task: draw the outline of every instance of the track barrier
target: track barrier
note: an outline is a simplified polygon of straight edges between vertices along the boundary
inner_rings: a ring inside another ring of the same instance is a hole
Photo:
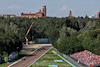
[[[56,53],[58,52],[52,51],[55,55],[56,54],[65,61],[73,67],[77,67],[71,63],[60,55],[58,54]]]

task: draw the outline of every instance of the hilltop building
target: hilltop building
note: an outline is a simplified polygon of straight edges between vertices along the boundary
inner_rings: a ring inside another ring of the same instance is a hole
[[[34,14],[30,13],[32,12],[28,13],[21,13],[21,17],[32,18],[45,17],[46,17],[46,6],[43,6],[42,13],[41,10],[38,10],[40,11]]]
[[[97,17],[98,18],[100,18],[100,12],[98,12]]]
[[[68,18],[77,18],[73,16],[72,17],[72,13],[70,9]]]
[[[11,18],[18,17],[16,15],[12,14],[0,14],[0,16],[4,17],[5,18],[10,17]]]

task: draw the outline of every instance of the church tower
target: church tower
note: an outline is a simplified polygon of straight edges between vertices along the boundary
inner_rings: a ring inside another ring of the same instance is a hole
[[[45,17],[46,15],[46,6],[43,6],[43,11]]]
[[[69,16],[72,16],[71,10],[70,9]]]

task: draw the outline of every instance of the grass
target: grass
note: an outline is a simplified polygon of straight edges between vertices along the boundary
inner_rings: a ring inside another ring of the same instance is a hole
[[[8,64],[6,63],[8,62],[0,64],[0,67],[6,67],[12,63],[17,61],[21,59],[25,56],[28,55],[33,51],[34,51],[34,49],[30,51],[20,51],[19,54],[19,59],[17,60],[15,60],[11,62]]]
[[[53,48],[46,53],[47,54],[53,54],[52,50],[54,50],[54,48]]]
[[[8,62],[0,64],[0,67],[6,67],[10,64],[16,61],[15,59],[13,62],[9,62],[9,64],[6,63]]]
[[[54,60],[62,59],[58,56],[56,55],[51,51],[54,49],[51,49],[51,50],[47,52],[47,53],[34,63],[29,67],[48,67],[48,65],[58,65],[60,67],[71,67],[68,63],[63,60],[63,62],[54,62]],[[38,64],[35,63],[38,62]]]

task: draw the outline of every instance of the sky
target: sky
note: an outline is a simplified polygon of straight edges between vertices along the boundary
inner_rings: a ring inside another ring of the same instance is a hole
[[[47,9],[47,16],[52,17],[67,17],[69,16],[69,12],[70,10],[72,11],[72,15],[76,17],[80,16],[81,18],[81,16],[85,17],[86,15],[89,16],[93,15],[97,15],[98,12],[100,12],[100,0],[0,0],[0,14],[14,14],[18,16],[20,16],[22,12],[25,13],[29,13],[31,10],[31,13],[35,13],[39,11],[41,9],[42,11],[42,7],[45,5]]]

